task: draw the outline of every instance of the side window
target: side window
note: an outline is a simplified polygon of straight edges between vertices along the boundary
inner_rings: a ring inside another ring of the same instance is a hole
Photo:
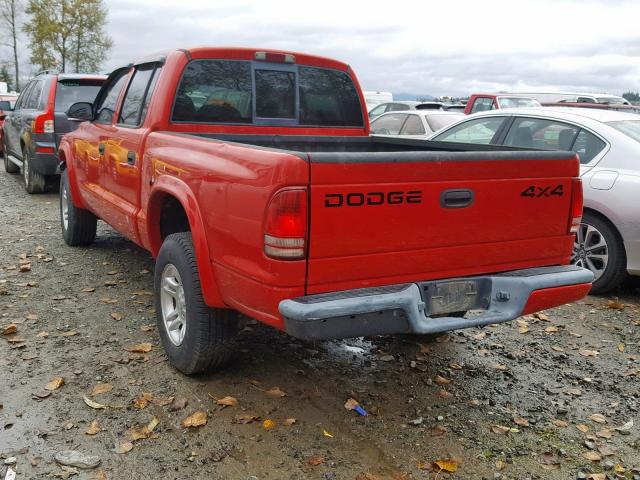
[[[115,76],[106,88],[106,90],[101,94],[101,98],[96,108],[96,122],[101,123],[111,123],[115,112],[118,98],[126,80],[128,72],[125,68]]]
[[[493,117],[489,118],[480,118],[471,120],[457,125],[442,133],[433,139],[437,141],[477,144],[490,144],[500,127],[504,121],[505,117]]]
[[[185,70],[178,89],[173,108],[172,121],[191,122],[205,122],[252,123],[252,89],[251,64],[247,61],[215,60],[196,60],[189,63]]]
[[[17,103],[16,101],[15,110],[17,110],[24,109],[32,87],[33,87],[34,82],[30,82],[27,86],[22,92],[19,97]]]
[[[141,125],[142,119],[141,115],[145,101],[148,87],[155,71],[155,65],[150,64],[139,67],[135,72],[126,92],[120,112],[119,116],[118,123],[131,126]]]
[[[32,85],[28,98],[26,100],[24,108],[27,109],[34,109],[38,108],[38,106],[40,99],[43,83],[40,79]]]
[[[400,132],[400,135],[425,135],[426,133],[425,129],[423,125],[422,120],[418,115],[414,115],[410,114]]]
[[[397,111],[403,111],[411,109],[407,106],[408,105],[397,103],[391,103],[387,105],[386,112]]]
[[[383,104],[375,107],[369,112],[370,117],[376,117],[380,115],[385,112],[386,107],[387,106]]]
[[[581,164],[587,164],[601,152],[606,146],[605,142],[594,135],[582,129],[576,138],[572,148],[572,150],[578,154]]]
[[[161,67],[157,67],[154,71],[150,83],[148,87],[141,114],[140,119],[140,124],[144,121],[150,102],[153,93],[161,71]]]
[[[579,129],[572,125],[549,120],[532,118],[516,118],[509,130],[503,145],[525,148],[532,148],[548,150],[570,150]]]
[[[371,134],[390,135],[398,135],[406,119],[407,114],[392,113],[390,114],[386,114],[375,119],[371,124]]]
[[[479,97],[475,99],[475,100],[470,113],[475,113],[479,112],[488,111],[493,109],[493,99],[486,97]]]

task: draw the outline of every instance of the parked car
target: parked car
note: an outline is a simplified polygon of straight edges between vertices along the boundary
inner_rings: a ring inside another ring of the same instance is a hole
[[[17,173],[22,170],[26,190],[30,193],[39,193],[44,191],[47,177],[59,174],[59,165],[57,152],[60,140],[64,134],[72,130],[77,126],[77,122],[67,117],[66,110],[74,103],[81,101],[93,101],[106,76],[100,75],[70,74],[60,74],[49,72],[43,72],[35,77],[20,94],[13,111],[7,116],[3,127],[4,159],[5,170],[10,173]]]
[[[392,102],[381,104],[369,111],[369,118],[373,119],[384,113],[396,111],[415,110],[444,110],[444,104],[440,102],[428,101],[395,101]]]
[[[540,102],[532,98],[521,95],[509,94],[472,94],[466,104],[464,114],[470,114],[487,111],[495,109],[512,108],[537,107],[541,106]]]
[[[632,105],[624,97],[603,93],[569,92],[558,91],[554,92],[520,92],[517,94],[536,99],[542,104],[569,103],[584,103],[614,105]]]
[[[578,153],[584,189],[584,213],[572,254],[572,263],[590,269],[594,274],[593,293],[606,293],[618,286],[627,274],[640,276],[640,116],[622,112],[562,107],[554,108],[537,108],[493,111],[475,115],[449,127],[431,137],[436,141],[499,145],[550,150],[570,150]],[[536,197],[541,194],[531,191]],[[549,192],[541,192],[544,196]]]
[[[511,152],[505,147],[461,146],[414,140],[371,137],[362,93],[352,69],[345,63],[305,54],[236,48],[199,48],[172,51],[114,70],[93,103],[76,103],[68,114],[87,120],[61,140],[59,153],[62,166],[60,214],[63,239],[71,246],[93,243],[98,217],[156,257],[154,293],[158,331],[170,363],[187,374],[222,365],[229,358],[240,312],[303,339],[324,339],[398,333],[430,333],[507,321],[524,314],[582,298],[591,287],[592,272],[567,265],[582,206],[577,157],[567,152]],[[530,188],[556,190],[553,199],[530,199],[519,193]],[[485,309],[469,319],[462,315],[469,309]],[[554,166],[553,177],[544,171],[548,163]]]
[[[384,113],[372,120],[370,126],[371,130],[371,134],[377,135],[394,136],[401,136],[405,138],[425,138],[450,124],[460,120],[465,117],[463,113],[459,113],[436,110],[417,110],[412,111]]]
[[[0,154],[4,156],[3,130],[4,121],[6,117],[13,109],[18,96],[15,94],[10,94],[0,94]]]

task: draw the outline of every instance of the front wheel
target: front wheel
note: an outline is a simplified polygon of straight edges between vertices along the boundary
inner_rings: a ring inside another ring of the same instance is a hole
[[[232,310],[207,307],[205,303],[202,293],[191,233],[185,232],[168,235],[165,239],[160,250],[155,267],[154,288],[157,325],[161,340],[170,363],[177,369],[186,374],[193,374],[223,367],[229,361],[234,350],[234,342],[238,329],[238,313]]]
[[[586,212],[583,216],[582,222],[576,236],[571,259],[571,263],[592,271],[594,275],[594,280],[591,293],[598,294],[605,293],[618,287],[626,277],[626,255],[623,243],[610,224],[599,216]]]
[[[87,210],[76,207],[73,203],[72,196],[69,184],[68,173],[66,169],[61,175],[60,184],[60,215],[63,238],[68,245],[73,246],[85,246],[89,245],[94,241],[97,230],[97,217],[92,213]]]

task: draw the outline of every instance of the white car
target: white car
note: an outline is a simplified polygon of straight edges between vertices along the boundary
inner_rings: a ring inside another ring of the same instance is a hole
[[[576,152],[580,159],[580,174],[582,179],[584,196],[584,210],[582,223],[574,244],[572,263],[590,269],[595,276],[592,292],[603,293],[616,288],[624,279],[627,274],[640,275],[640,115],[609,110],[562,107],[541,107],[497,110],[471,115],[430,137],[430,140],[463,143],[502,145],[530,149],[567,150]]]
[[[407,111],[393,112],[385,113],[372,120],[370,124],[371,134],[375,135],[392,136],[400,136],[404,138],[413,138],[424,139],[441,129],[459,120],[467,117],[462,113],[437,110],[409,110]]]

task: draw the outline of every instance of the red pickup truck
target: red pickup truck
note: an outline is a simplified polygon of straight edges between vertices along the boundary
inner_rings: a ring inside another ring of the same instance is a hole
[[[232,353],[239,312],[304,339],[323,339],[398,333],[432,333],[511,320],[521,315],[579,299],[589,291],[593,275],[587,270],[568,265],[576,230],[581,220],[582,196],[578,160],[574,153],[520,151],[491,146],[445,143],[370,137],[364,98],[353,70],[345,63],[306,54],[235,48],[200,48],[170,52],[114,70],[94,102],[71,105],[68,116],[84,121],[76,131],[63,137],[59,151],[62,171],[60,207],[63,238],[70,245],[89,245],[95,238],[98,217],[156,257],[154,292],[159,334],[172,365],[188,374],[222,365]]]

